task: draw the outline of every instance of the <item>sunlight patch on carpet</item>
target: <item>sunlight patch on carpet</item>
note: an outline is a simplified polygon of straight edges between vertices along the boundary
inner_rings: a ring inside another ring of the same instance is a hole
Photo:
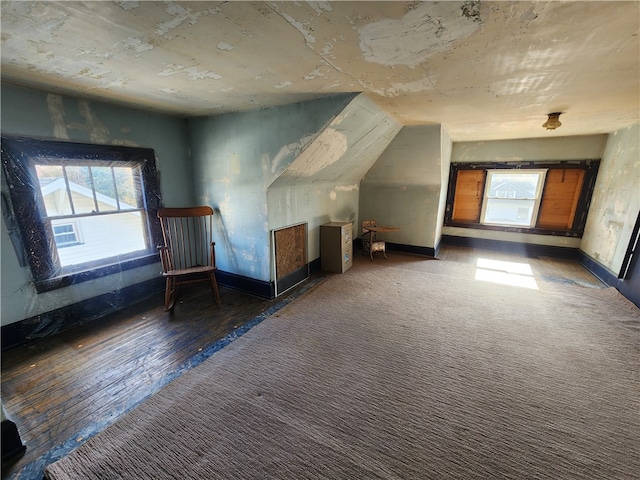
[[[477,280],[506,285],[538,290],[538,286],[533,274],[530,264],[517,262],[500,261],[489,259],[479,258],[477,262],[477,266],[475,278]]]

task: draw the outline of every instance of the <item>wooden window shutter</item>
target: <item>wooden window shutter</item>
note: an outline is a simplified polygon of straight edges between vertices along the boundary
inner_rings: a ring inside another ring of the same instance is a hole
[[[455,194],[453,205],[452,221],[457,222],[475,223],[479,222],[480,218],[486,174],[486,170],[481,170],[458,170],[456,179]]]
[[[545,185],[540,207],[537,225],[538,228],[549,229],[559,229],[568,230],[572,229],[578,203],[582,189],[585,174],[585,170],[576,168],[570,168],[564,169],[551,169],[547,172]]]

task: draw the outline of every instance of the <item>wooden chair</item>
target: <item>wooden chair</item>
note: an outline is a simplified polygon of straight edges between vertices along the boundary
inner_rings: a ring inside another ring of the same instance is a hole
[[[164,246],[158,246],[163,270],[163,275],[166,279],[165,300],[165,309],[172,312],[177,298],[179,285],[204,281],[210,282],[216,302],[220,303],[219,292],[215,276],[216,265],[215,256],[215,243],[212,236],[213,218],[213,209],[207,206],[184,208],[160,208],[157,214],[161,224],[164,242]]]
[[[384,258],[387,259],[386,252],[386,245],[384,241],[378,240],[376,238],[376,232],[368,229],[368,227],[376,227],[376,220],[365,220],[361,222],[362,230],[363,252],[368,252],[372,262],[373,260],[374,253],[379,251],[383,252]]]

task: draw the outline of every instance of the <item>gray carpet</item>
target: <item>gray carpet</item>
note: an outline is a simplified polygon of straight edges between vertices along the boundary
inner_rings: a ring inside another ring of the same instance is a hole
[[[44,471],[48,479],[419,479],[640,479],[640,311],[616,291],[538,280],[535,290],[475,280],[475,266],[395,254],[387,261],[360,261],[344,275],[334,275],[172,383],[123,418]]]

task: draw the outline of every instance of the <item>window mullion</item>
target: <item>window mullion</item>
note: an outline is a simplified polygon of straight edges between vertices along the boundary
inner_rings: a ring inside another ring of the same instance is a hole
[[[111,175],[114,188],[117,209],[119,212],[121,208],[120,203],[119,196],[118,187],[115,175],[114,167],[110,167]]]
[[[91,187],[94,204],[94,210],[95,212],[99,212],[99,208],[98,201],[96,193],[95,184],[93,173],[93,169],[92,166],[89,166],[89,175],[91,183]]]
[[[65,165],[62,165],[63,178],[64,178],[67,195],[71,209],[72,215],[75,215],[75,209],[73,199],[70,188],[69,181]]]

